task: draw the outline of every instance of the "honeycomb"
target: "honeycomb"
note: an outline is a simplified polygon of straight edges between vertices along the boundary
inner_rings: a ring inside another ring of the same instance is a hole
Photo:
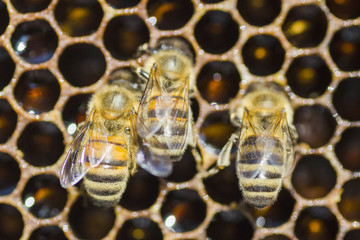
[[[0,2],[0,239],[12,240],[67,239],[157,239],[222,239],[303,240],[360,239],[360,10],[360,2],[356,0],[161,0],[5,0]],[[114,70],[143,63],[145,57],[136,55],[138,46],[148,42],[153,47],[160,38],[181,37],[187,41],[195,53],[196,91],[192,101],[197,139],[197,149],[188,149],[180,162],[176,163],[173,174],[165,179],[157,178],[140,169],[130,180],[125,194],[117,207],[104,209],[92,206],[83,198],[81,186],[77,185],[67,190],[60,188],[59,172],[65,156],[65,149],[71,142],[77,124],[84,120],[87,102],[94,91],[104,85]],[[264,210],[257,210],[243,202],[235,172],[235,163],[211,176],[206,173],[215,163],[218,153],[229,137],[237,129],[229,122],[228,110],[232,103],[241,98],[248,84],[254,81],[276,81],[283,85],[292,101],[295,112],[294,122],[299,134],[294,167],[285,180],[277,202]]]

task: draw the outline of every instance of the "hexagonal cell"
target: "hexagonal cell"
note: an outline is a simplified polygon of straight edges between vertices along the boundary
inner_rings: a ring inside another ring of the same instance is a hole
[[[72,85],[77,87],[81,87],[90,85],[94,83],[100,79],[105,72],[106,68],[106,63],[105,58],[103,54],[100,49],[95,46],[91,44],[85,43],[78,43],[66,47],[60,56],[58,64],[59,69],[66,80]]]
[[[201,95],[207,102],[212,103],[223,104],[229,102],[230,99],[235,97],[239,89],[240,80],[240,75],[235,66],[232,62],[226,61],[213,61],[204,65],[200,71],[197,78],[197,87]]]
[[[147,218],[133,218],[135,219],[130,219],[124,222],[124,223],[119,231],[117,235],[116,240],[137,240],[141,239],[142,240],[162,240],[163,236],[161,230],[156,223],[151,220]]]
[[[7,27],[9,24],[9,15],[6,4],[1,0],[0,3],[0,35],[2,35],[5,31]]]
[[[25,72],[21,75],[14,89],[14,95],[19,105],[23,107],[23,109],[31,114],[39,114],[44,112],[51,111],[54,107],[60,95],[60,86],[56,78],[49,70],[45,69],[38,69]]]
[[[0,152],[0,196],[7,195],[11,193],[16,187],[18,182],[19,182],[21,173],[18,163],[11,156],[6,153]]]
[[[160,183],[158,179],[154,176],[150,174],[146,171],[140,168],[138,168],[137,172],[129,178],[126,189],[120,201],[121,206],[132,211],[136,211],[149,208],[156,200],[159,194],[160,190]]]
[[[360,180],[358,177],[357,179],[353,179],[345,183],[342,188],[341,200],[338,204],[338,208],[343,217],[350,221],[360,221],[360,207],[359,203],[360,199],[360,187],[359,189]]]
[[[324,197],[332,190],[336,183],[337,175],[330,163],[327,159],[320,155],[308,155],[303,157],[298,161],[296,166],[292,174],[292,184],[298,194],[305,198],[312,199],[320,198]],[[314,171],[314,169],[321,169],[321,171]]]
[[[346,233],[344,239],[345,240],[356,240],[360,239],[360,230],[356,229],[355,230],[351,230]]]
[[[155,25],[158,29],[163,30],[170,30],[182,28],[191,18],[194,12],[194,8],[193,4],[191,0],[148,0],[146,8],[147,8],[148,16],[155,19]]]
[[[193,116],[193,119],[194,123],[196,122],[199,116],[199,112],[200,110],[198,100],[197,102],[196,98],[191,98],[190,100],[191,108]]]
[[[284,22],[282,26],[282,30],[285,36],[292,45],[299,48],[306,48],[315,47],[321,43],[326,35],[328,24],[327,18],[325,14],[318,5],[310,4],[308,5],[303,5],[294,7],[288,11],[287,15]]]
[[[63,135],[56,125],[50,122],[33,122],[28,124],[21,134],[17,142],[18,147],[24,154],[24,160],[33,165],[39,167],[53,165],[58,159],[64,151],[64,147],[65,148]]]
[[[11,4],[15,7],[17,11],[21,13],[38,12],[46,9],[49,5],[51,1],[51,0],[10,0]]]
[[[335,130],[337,124],[330,111],[325,107],[321,105],[315,104],[316,105],[302,106],[298,107],[295,111],[294,118],[294,124],[299,136],[297,141],[307,143],[310,147],[315,148],[325,145],[329,141],[333,134]]]
[[[57,226],[53,226],[49,225],[51,226],[46,226],[40,227],[33,231],[31,235],[30,236],[29,240],[67,240],[62,230]]]
[[[339,114],[342,118],[351,121],[360,121],[360,97],[359,93],[360,89],[360,78],[348,78],[342,80],[339,84],[334,92],[332,101],[334,106]]]
[[[185,152],[180,161],[174,162],[173,166],[173,170],[170,176],[167,177],[166,180],[174,182],[183,182],[191,180],[195,175],[197,172],[196,165],[196,161],[191,151],[191,147],[188,147]]]
[[[70,211],[68,215],[68,220],[71,228],[75,235],[79,238],[87,240],[100,239],[106,236],[111,229],[114,225],[116,216],[113,208],[102,208],[94,206],[86,199],[79,197],[71,207]]]
[[[360,2],[356,0],[326,0],[326,4],[332,14],[339,18],[344,19],[354,19],[360,16]]]
[[[229,13],[221,11],[216,10],[212,10],[207,12],[198,22],[195,27],[194,31],[194,35],[201,48],[207,52],[214,54],[219,54],[224,53],[233,47],[237,41],[239,37],[239,28],[238,24],[232,17]]]
[[[320,206],[316,206],[312,207],[308,207],[301,211],[299,216],[296,221],[295,226],[294,233],[298,239],[317,240],[335,240],[339,228],[336,216],[326,207]]]
[[[1,47],[0,48],[0,77],[1,75],[0,84],[0,91],[6,86],[9,84],[13,76],[15,69],[15,64],[5,48]],[[1,18],[1,11],[0,13],[0,18]],[[0,23],[1,23],[1,19],[0,19]]]
[[[281,0],[262,0],[258,1],[250,0],[239,0],[237,3],[237,8],[240,14],[245,21],[252,25],[258,26],[262,26],[267,25],[274,21],[275,18],[280,14],[281,8]]]
[[[205,3],[210,4],[218,3],[223,1],[225,0],[200,0]]]
[[[341,70],[346,71],[356,71],[360,69],[360,63],[358,60],[360,57],[360,26],[352,26],[348,27],[344,27],[334,33],[329,46],[330,55],[335,63]]]
[[[180,190],[174,190],[169,192],[165,198],[161,208],[161,215],[163,220],[166,227],[173,231],[178,232],[185,232],[190,231],[198,227],[202,223],[205,218],[206,214],[206,205],[195,190],[185,189]]]
[[[278,234],[274,234],[267,236],[261,239],[262,240],[290,240],[290,238],[284,235]]]
[[[59,25],[62,31],[70,36],[75,37],[80,36],[89,35],[95,32],[98,28],[102,20],[103,16],[103,11],[99,2],[95,0],[81,1],[83,0],[60,0],[57,4],[54,11],[55,18]]]
[[[256,35],[249,38],[244,45],[242,49],[242,55],[244,63],[251,73],[256,75],[263,76],[274,74],[280,70],[283,64],[285,56],[285,51],[282,46],[278,39],[271,35],[261,34],[263,35]]]
[[[349,170],[354,171],[360,171],[360,148],[359,150],[360,142],[360,128],[352,127],[354,128],[348,128],[342,133],[340,141],[335,145],[335,153],[337,157],[341,163],[343,167]]]
[[[16,26],[14,33],[12,34],[11,41],[12,46],[16,54],[24,60],[32,64],[36,64],[48,61],[53,56],[56,49],[58,45],[58,36],[47,21],[40,19],[36,19],[38,20],[23,22]]]
[[[126,60],[130,58],[133,58],[139,47],[150,40],[150,35],[149,30],[143,20],[139,16],[135,15],[124,15],[113,18],[107,25],[104,34],[103,38],[105,47],[111,54],[115,58],[121,60]]]
[[[142,0],[106,0],[107,3],[112,7],[118,9],[123,8],[127,8],[134,7]]]
[[[287,81],[293,92],[297,95],[304,98],[315,98],[323,94],[327,89],[332,80],[332,74],[327,65],[325,61],[318,55],[314,54],[315,55],[302,56],[294,59],[287,70],[286,75]]]
[[[238,211],[234,210],[229,211],[223,211],[219,212],[214,216],[207,229],[207,239],[214,240],[220,240],[224,239],[229,240],[236,240],[241,238],[243,240],[251,240],[254,233],[254,229],[250,221],[245,217],[245,215]]]
[[[20,212],[14,207],[10,205],[2,203],[0,203],[0,222],[3,224],[0,224],[0,239],[13,240],[19,240],[23,232],[24,227],[24,223],[23,218]]]
[[[0,144],[3,143],[7,142],[12,135],[16,127],[18,118],[16,113],[6,99],[0,99]]]

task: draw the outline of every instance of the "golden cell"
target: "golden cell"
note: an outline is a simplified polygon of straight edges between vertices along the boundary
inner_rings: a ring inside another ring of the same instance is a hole
[[[45,226],[37,228],[35,231],[34,230],[30,236],[29,240],[67,240],[62,230],[57,226]]]
[[[0,153],[0,196],[7,195],[11,193],[16,187],[20,179],[21,172],[18,163],[9,155],[5,153],[1,152]]]
[[[147,218],[133,218],[135,219],[130,219],[125,222],[124,223],[119,231],[117,235],[116,240],[162,240],[163,236],[161,231],[157,224],[151,220]]]
[[[10,0],[11,4],[15,7],[17,11],[21,13],[38,12],[43,10],[47,8],[51,2],[51,0]]]
[[[336,155],[344,168],[348,169],[355,172],[356,171],[360,171],[360,148],[359,150],[360,142],[360,128],[352,127],[354,128],[348,128],[342,133],[340,141],[335,145],[335,151]]]
[[[256,26],[263,26],[272,23],[275,19],[280,13],[281,9],[281,0],[238,0],[237,4],[237,8],[242,18],[250,24]]]
[[[16,113],[12,108],[10,104],[4,99],[0,99],[0,144],[3,143],[7,142],[12,135],[16,127],[18,118]]]
[[[360,16],[360,2],[357,0],[326,0],[326,4],[332,14],[333,14],[337,17],[343,19],[354,19]]]

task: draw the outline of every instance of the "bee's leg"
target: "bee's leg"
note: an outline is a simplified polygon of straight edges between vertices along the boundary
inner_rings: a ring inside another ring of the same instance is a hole
[[[239,134],[237,133],[233,133],[228,141],[221,151],[218,158],[217,162],[217,166],[220,168],[223,168],[229,166],[231,163],[230,157],[232,148],[234,144],[235,143],[237,142],[239,138]]]
[[[194,148],[196,146],[196,142],[195,137],[193,126],[194,124],[192,111],[190,105],[189,107],[189,111],[188,126],[187,141],[188,145]]]

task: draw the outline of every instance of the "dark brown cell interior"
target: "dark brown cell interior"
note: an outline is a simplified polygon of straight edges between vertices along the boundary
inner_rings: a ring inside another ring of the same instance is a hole
[[[263,76],[269,75],[278,72],[281,68],[284,61],[285,51],[282,46],[278,39],[271,35],[262,34],[253,36],[247,40],[242,49],[242,55],[244,63],[251,73],[256,75]]]
[[[94,206],[86,199],[79,197],[71,207],[70,211],[68,215],[68,220],[71,228],[75,235],[79,238],[87,240],[100,239],[106,236],[110,230],[114,225],[115,220],[116,216],[115,215],[114,208],[102,208]]]
[[[351,121],[360,121],[360,93],[359,95],[360,89],[360,78],[348,78],[343,80],[342,80],[338,86],[333,94],[333,97],[332,101],[335,108],[340,116],[344,119]]]
[[[313,148],[317,148],[326,144],[330,139],[335,131],[336,123],[335,119],[332,116],[331,112],[324,106],[315,104],[316,105],[302,106],[298,107],[295,111],[294,118],[294,122],[298,135],[298,142],[302,142],[306,143]]]
[[[0,82],[0,91],[6,86],[9,84],[13,76],[15,69],[15,64],[11,57],[5,48],[1,47],[0,48],[0,77],[1,75]],[[1,17],[1,12],[0,14],[0,19]],[[0,20],[0,25],[1,23],[1,18]]]
[[[191,147],[188,146],[188,147],[185,152],[180,161],[174,162],[173,166],[173,170],[170,176],[169,176],[165,179],[172,182],[184,182],[192,179],[197,172],[196,165],[196,161],[191,151]]]
[[[199,116],[200,109],[198,101],[197,102],[196,98],[191,98],[190,100],[191,108],[193,116],[193,119],[194,123],[196,122]]]
[[[346,233],[344,237],[344,240],[356,240],[360,239],[360,230],[356,229],[352,230],[351,230]]]
[[[132,211],[137,211],[142,209],[146,209],[153,205],[157,198],[159,194],[160,190],[160,183],[158,179],[154,176],[150,174],[146,171],[140,168],[138,168],[137,172],[129,178],[126,189],[120,201],[121,206]]]
[[[169,192],[166,196],[162,205],[161,210],[161,215],[164,223],[167,228],[173,231],[178,232],[185,232],[190,231],[197,228],[201,224],[205,218],[206,214],[206,205],[195,190],[185,189],[180,190],[174,190]]]
[[[360,61],[357,60],[360,58],[360,26],[351,26],[342,28],[336,32],[334,34],[330,42],[329,48],[330,54],[332,58],[335,63],[341,70],[346,71],[355,71],[360,69]]]
[[[295,226],[294,233],[298,239],[317,240],[335,240],[339,228],[336,216],[326,207],[320,206],[313,207],[308,207],[301,211],[299,216],[296,221]]]
[[[358,179],[353,179],[345,183],[342,188],[341,200],[338,204],[338,208],[343,217],[350,221],[359,221],[360,219],[360,204],[359,206],[360,198],[360,190],[359,186],[360,182],[360,179],[356,178]]]
[[[15,53],[25,61],[34,64],[45,62],[50,59],[53,55],[58,45],[58,36],[50,25],[47,21],[40,19],[31,21],[23,22],[16,26],[15,30],[11,38],[11,43]]]
[[[20,178],[21,172],[18,163],[15,161],[16,160],[6,153],[0,152],[0,196],[7,195],[9,194],[15,189]]]
[[[91,44],[85,43],[78,43],[66,47],[62,53],[59,58],[58,65],[59,69],[66,80],[72,85],[77,87],[81,87],[93,84],[100,79],[105,72],[106,68],[106,63],[105,58],[103,54],[100,49],[95,46]]]
[[[103,11],[99,2],[95,0],[89,0],[85,1],[79,0],[60,0],[57,4],[54,11],[55,18],[62,31],[70,36],[74,37],[88,35],[94,33],[98,28],[101,22],[103,15]]]
[[[222,2],[225,0],[201,0],[202,2],[210,4]]]
[[[7,204],[1,203],[0,206],[0,239],[13,240],[19,240],[23,232],[24,224],[23,218],[21,214],[16,208],[12,206]]]
[[[6,4],[1,0],[0,3],[0,35],[2,35],[5,31],[9,23],[9,15]]]
[[[25,72],[21,75],[14,89],[14,94],[15,98],[20,106],[22,106],[24,110],[32,114],[39,114],[44,112],[51,111],[54,107],[59,97],[60,93],[60,86],[56,78],[49,70],[45,69],[38,69]]]
[[[212,240],[224,240],[222,239],[231,240],[236,240],[240,239],[244,240],[248,240],[252,239],[254,232],[253,226],[243,213],[236,210],[231,210],[229,211],[222,211],[216,214],[211,221],[207,229],[207,239]]]
[[[29,240],[67,240],[62,230],[57,226],[44,226],[38,228],[31,233]]]
[[[297,164],[292,174],[292,184],[298,194],[305,198],[309,199],[313,199],[325,197],[333,188],[335,185],[337,176],[335,171],[327,159],[320,155],[308,155],[301,158]],[[318,171],[314,171],[315,168]]]
[[[287,81],[293,92],[297,95],[304,98],[315,98],[323,94],[327,89],[332,80],[332,74],[326,63],[319,55],[315,54],[316,55],[311,55],[299,57],[294,59],[287,70],[286,75]]]
[[[356,0],[326,0],[326,4],[332,14],[339,18],[346,19],[352,19],[356,18],[360,16],[360,1]]]
[[[16,113],[12,108],[8,101],[4,99],[0,99],[0,144],[3,143],[7,142],[12,135],[16,127],[18,118]]]
[[[51,0],[10,0],[11,4],[14,6],[17,11],[21,13],[38,12],[44,10],[48,7],[51,2]]]
[[[107,3],[112,7],[118,9],[123,8],[127,8],[134,7],[142,0],[106,0]]]
[[[290,238],[284,235],[276,234],[272,234],[274,235],[270,235],[263,238],[260,240],[290,240]]]
[[[32,122],[25,127],[19,138],[17,142],[18,147],[24,154],[24,160],[33,165],[38,167],[51,165],[55,163],[64,151],[64,140],[63,136],[61,132],[57,127],[57,126],[50,122]]]
[[[104,44],[106,48],[111,54],[115,58],[121,60],[126,60],[130,58],[133,58],[139,47],[150,40],[150,35],[149,31],[143,20],[139,16],[135,15],[125,15],[116,17],[110,20],[106,27],[103,38]]]
[[[297,6],[289,10],[282,26],[282,30],[285,36],[292,45],[299,48],[304,48],[315,47],[320,44],[326,35],[328,23],[327,18],[324,12],[318,6],[313,4]]]
[[[281,0],[238,0],[237,5],[237,9],[243,19],[252,25],[259,26],[263,26],[269,24],[280,14],[281,8]]]
[[[208,11],[205,15],[204,14],[196,25],[194,31],[194,35],[201,48],[207,52],[214,54],[219,54],[223,53],[227,51],[234,46],[237,41],[239,37],[239,28],[238,24],[232,17],[229,13],[217,10]]]
[[[163,236],[161,230],[156,223],[151,220],[147,218],[133,218],[135,219],[130,219],[124,222],[124,223],[119,231],[115,240],[162,240]]]
[[[193,4],[191,0],[149,0],[146,7],[149,17],[156,17],[156,22],[155,26],[161,30],[170,30],[177,29],[182,27],[189,21],[192,16],[194,12],[194,8]]]
[[[348,128],[342,133],[340,141],[335,145],[335,153],[338,159],[341,163],[344,168],[353,171],[360,171],[360,147],[359,149],[360,143],[360,128],[354,128]]]
[[[201,95],[206,101],[210,103],[214,103],[223,104],[229,102],[230,99],[235,97],[239,89],[240,80],[240,75],[235,66],[232,62],[224,61],[214,61],[208,63],[203,66],[198,75],[197,80],[197,87]]]

